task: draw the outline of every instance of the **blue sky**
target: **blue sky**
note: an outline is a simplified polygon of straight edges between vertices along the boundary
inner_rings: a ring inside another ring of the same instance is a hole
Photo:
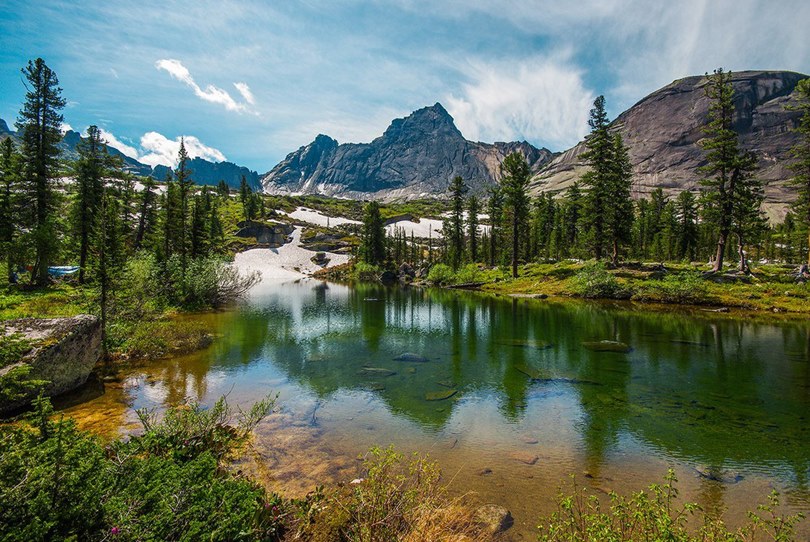
[[[784,69],[810,73],[810,43],[805,32],[810,19],[808,0],[682,0],[677,2],[645,0],[518,1],[455,0],[139,1],[74,2],[49,0],[0,0],[0,117],[13,124],[25,95],[19,69],[30,59],[40,56],[57,72],[67,102],[65,122],[81,132],[90,124],[101,126],[111,144],[150,164],[172,162],[180,136],[185,136],[191,154],[215,160],[226,159],[265,173],[289,152],[325,133],[342,142],[366,142],[381,134],[392,119],[438,101],[448,109],[466,138],[480,141],[523,140],[555,150],[565,150],[586,134],[588,108],[597,94],[605,94],[611,118],[656,89],[680,77],[704,73],[722,65],[728,69]]]

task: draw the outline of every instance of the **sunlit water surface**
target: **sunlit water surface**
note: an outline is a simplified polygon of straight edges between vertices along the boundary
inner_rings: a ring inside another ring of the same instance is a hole
[[[357,457],[376,445],[427,453],[439,463],[454,492],[475,492],[481,501],[505,504],[516,517],[511,539],[529,539],[541,516],[552,511],[559,485],[570,483],[569,473],[599,494],[637,490],[664,477],[668,468],[675,469],[683,497],[713,510],[727,509],[725,518],[735,525],[774,489],[781,491],[788,511],[810,511],[810,325],[806,322],[764,323],[697,312],[649,312],[623,306],[501,298],[470,293],[367,286],[350,287],[310,280],[259,285],[243,305],[232,311],[200,316],[219,338],[208,350],[125,370],[123,382],[84,390],[90,394],[65,410],[85,427],[109,436],[137,429],[134,408],[161,408],[189,397],[208,405],[224,394],[234,404],[247,405],[271,393],[279,393],[279,411],[259,427],[256,446],[262,467],[246,465],[271,488],[301,497],[319,483],[351,479],[361,474]],[[397,360],[404,352],[417,356],[410,360]],[[801,536],[810,538],[806,521]]]

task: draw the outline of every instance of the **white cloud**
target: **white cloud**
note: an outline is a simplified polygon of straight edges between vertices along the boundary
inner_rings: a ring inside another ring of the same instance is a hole
[[[248,105],[254,105],[254,97],[246,83],[234,83],[234,85],[242,96],[245,102],[238,102],[225,90],[210,84],[203,89],[197,84],[187,68],[183,65],[181,61],[174,59],[160,59],[154,64],[157,69],[166,71],[174,78],[182,82],[191,87],[196,96],[205,101],[222,105],[229,111],[244,112],[248,110]]]
[[[187,135],[170,139],[155,131],[146,132],[140,139],[138,147],[126,144],[112,133],[99,127],[100,134],[109,147],[116,148],[127,156],[150,166],[163,165],[171,167],[175,167],[182,137],[187,152],[190,158],[200,157],[213,162],[226,161],[225,155],[217,149],[203,144],[197,137]]]
[[[106,142],[108,146],[117,149],[125,155],[131,158],[138,159],[139,154],[136,148],[123,142],[110,132],[102,128],[98,128],[102,139]]]
[[[177,156],[180,148],[181,136],[171,140],[158,132],[150,131],[141,137],[140,144],[142,154],[137,158],[141,162],[153,166],[160,164],[173,167],[177,164]],[[205,145],[195,136],[183,136],[185,148],[190,158],[200,157],[215,162],[226,161],[225,155],[217,149]]]
[[[254,105],[255,103],[255,98],[247,83],[241,82],[233,83],[247,104]]]
[[[62,122],[60,126],[60,131],[63,135],[64,134],[69,131],[73,131],[73,127],[69,124],[64,122]]]
[[[468,82],[462,85],[460,96],[452,94],[445,99],[448,110],[467,139],[487,141],[508,141],[525,139],[558,150],[567,148],[577,143],[587,132],[587,116],[595,95],[583,85],[581,72],[567,63],[564,55],[559,58],[536,57],[520,61],[500,62],[471,61],[465,72]]]

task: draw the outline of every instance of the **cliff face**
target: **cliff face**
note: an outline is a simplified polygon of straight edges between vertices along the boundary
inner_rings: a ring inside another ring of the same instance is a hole
[[[709,102],[704,93],[706,76],[695,76],[678,80],[649,95],[619,116],[612,124],[613,128],[621,130],[633,165],[634,183],[634,197],[643,197],[658,186],[671,194],[684,189],[697,190],[702,177],[697,169],[705,163],[705,152],[698,143],[705,135],[703,128],[707,122]],[[808,76],[792,72],[772,71],[747,71],[734,73],[735,103],[734,125],[739,134],[742,148],[754,151],[759,159],[759,177],[766,182],[766,212],[780,220],[793,196],[792,189],[784,182],[792,176],[786,165],[790,162],[789,150],[797,141],[797,133],[790,131],[798,125],[799,114],[785,107],[796,101],[794,91],[798,82]],[[557,157],[532,179],[531,188],[534,193],[565,190],[583,174],[585,168],[578,156],[584,151],[584,141]]]
[[[536,171],[551,159],[552,153],[546,149],[538,149],[525,142],[489,144],[467,141],[455,125],[452,118],[438,102],[434,106],[421,109],[404,118],[394,120],[383,135],[366,144],[341,144],[326,135],[318,135],[314,141],[290,154],[261,179],[266,193],[314,193],[336,196],[387,199],[400,199],[444,195],[450,180],[457,175],[462,176],[473,191],[482,191],[500,178],[499,164],[506,155],[514,151],[522,152]]]

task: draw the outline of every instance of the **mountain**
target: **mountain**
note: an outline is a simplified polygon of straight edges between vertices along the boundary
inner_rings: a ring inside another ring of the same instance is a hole
[[[241,184],[241,177],[244,175],[249,185],[255,190],[261,190],[260,176],[257,172],[230,162],[211,162],[202,158],[196,157],[188,161],[187,166],[191,173],[191,177],[198,185],[216,185],[222,179],[232,188],[238,189]],[[163,181],[172,170],[168,166],[157,165],[152,170],[150,175],[158,181]]]
[[[333,196],[384,199],[406,199],[445,194],[450,180],[457,175],[462,176],[473,191],[480,192],[500,179],[499,166],[502,159],[512,151],[523,152],[535,172],[554,156],[548,149],[538,149],[526,142],[488,144],[466,140],[455,125],[453,119],[440,103],[417,110],[407,117],[394,120],[383,134],[370,143],[356,144],[340,144],[329,136],[319,134],[313,142],[291,153],[261,179],[265,192],[280,194],[321,194]]]
[[[697,190],[702,176],[697,168],[706,164],[704,151],[698,144],[705,135],[703,128],[707,122],[709,102],[704,93],[707,76],[693,76],[677,80],[647,96],[622,114],[612,124],[613,129],[621,129],[633,165],[634,197],[643,197],[659,186],[672,195],[683,189]],[[790,201],[795,197],[794,192],[785,182],[793,174],[785,167],[790,161],[789,149],[798,141],[797,134],[791,130],[797,126],[800,114],[786,108],[796,101],[795,89],[798,82],[808,76],[793,72],[777,71],[744,71],[731,74],[735,91],[735,107],[734,126],[740,135],[741,146],[756,153],[759,159],[759,177],[766,182],[765,211],[773,218],[781,220]],[[533,193],[565,191],[584,172],[585,167],[579,157],[586,147],[581,143],[559,155],[532,179],[530,189]]]
[[[197,157],[189,160],[189,168],[192,172],[192,178],[196,184],[205,185],[216,185],[223,179],[232,188],[239,189],[241,182],[241,178],[244,174],[251,187],[257,190],[262,189],[258,173],[247,168],[228,162],[213,162]],[[171,172],[171,168],[163,165],[151,166],[140,162],[124,154],[117,149],[108,146],[109,155],[120,157],[123,161],[125,169],[131,173],[140,176],[150,176],[159,181],[165,180],[167,172]],[[78,158],[77,146],[82,140],[81,134],[72,130],[67,130],[59,144],[61,151],[61,158],[65,160],[74,160]],[[6,137],[12,137],[19,145],[19,139],[16,132],[12,131],[4,120],[0,118],[0,141]]]

